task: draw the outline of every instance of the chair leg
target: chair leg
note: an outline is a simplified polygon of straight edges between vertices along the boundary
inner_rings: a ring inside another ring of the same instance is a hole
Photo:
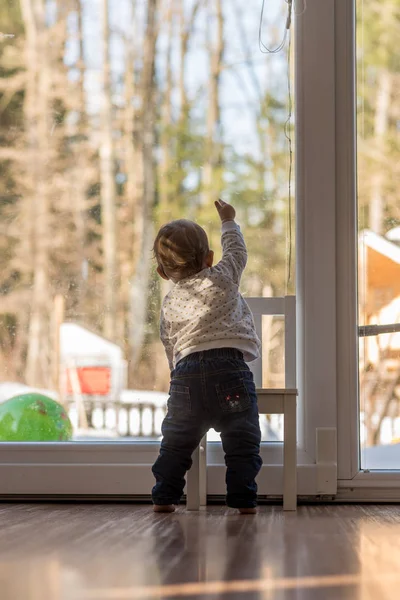
[[[295,511],[297,508],[297,434],[296,411],[296,397],[290,396],[284,396],[284,468],[283,507],[285,511]]]
[[[193,453],[192,458],[193,463],[191,469],[187,472],[186,489],[186,506],[187,510],[192,510],[194,511],[199,510],[200,506],[200,447],[197,447]]]
[[[199,459],[200,463],[199,470],[199,480],[200,502],[200,506],[202,507],[207,505],[207,436],[204,436],[201,441],[199,449],[200,449],[200,454]]]

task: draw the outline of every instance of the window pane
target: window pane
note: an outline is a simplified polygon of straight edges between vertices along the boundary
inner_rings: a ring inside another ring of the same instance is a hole
[[[400,3],[384,0],[378,4],[371,0],[358,0],[357,5],[357,57],[358,79],[357,95],[358,111],[358,200],[359,224],[359,325],[387,325],[400,323],[400,170],[399,105],[398,101],[400,68],[399,54],[396,45],[400,32]],[[379,329],[366,332],[373,334],[360,338],[360,390],[362,467],[366,469],[378,468],[382,469],[399,468],[400,449],[400,332],[379,333]]]
[[[218,260],[220,256],[219,222],[212,202],[219,197],[233,203],[248,244],[249,259],[242,286],[245,296],[277,296],[294,292],[294,188],[289,199],[289,174],[295,171],[289,160],[289,139],[293,134],[288,83],[293,87],[293,67],[288,78],[288,39],[283,51],[275,55],[261,54],[258,45],[260,6],[258,0],[245,4],[224,0],[208,3],[186,0],[181,1],[89,0],[67,3],[39,0],[31,12],[30,1],[9,3],[0,13],[0,87],[0,221],[0,438],[7,441],[159,439],[169,386],[169,369],[158,334],[160,305],[168,288],[157,275],[151,252],[156,230],[166,221],[182,217],[196,220],[205,227]],[[267,13],[262,27],[264,44],[276,47],[285,31],[287,4]],[[47,398],[33,397],[8,402],[12,397],[34,391]]]

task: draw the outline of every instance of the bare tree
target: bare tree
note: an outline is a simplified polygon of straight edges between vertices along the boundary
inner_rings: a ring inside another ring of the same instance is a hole
[[[171,182],[171,174],[174,150],[172,146],[173,142],[171,132],[173,125],[172,103],[173,81],[172,54],[174,19],[173,0],[168,0],[165,17],[167,25],[167,41],[165,73],[165,84],[162,93],[161,118],[161,131],[160,136],[161,156],[159,168],[159,187],[160,203],[159,212],[163,219],[170,218]]]
[[[26,30],[26,65],[28,72],[28,82],[25,103],[26,126],[29,150],[26,169],[31,191],[30,201],[31,207],[31,220],[33,247],[33,272],[31,310],[29,326],[26,377],[27,383],[33,385],[48,385],[48,376],[50,327],[48,316],[50,312],[49,243],[51,238],[50,223],[50,191],[47,179],[48,162],[50,158],[51,111],[50,106],[52,76],[48,44],[49,30],[46,25],[45,0],[21,0],[21,7]]]
[[[196,0],[193,4],[188,19],[185,14],[185,0],[178,0],[179,4],[180,34],[180,57],[179,78],[180,112],[180,120],[186,122],[190,108],[185,79],[185,75],[187,66],[187,59],[189,48],[190,39],[193,33],[194,25],[200,9],[204,3],[204,0]]]
[[[162,93],[160,132],[161,160],[159,166],[159,214],[164,221],[175,217],[180,214],[185,200],[183,190],[185,178],[187,174],[188,154],[188,141],[191,129],[190,116],[193,101],[189,98],[186,80],[187,65],[191,39],[193,34],[197,16],[205,0],[195,0],[188,11],[186,0],[169,0],[166,6],[166,13],[165,17],[167,44],[165,55],[165,68],[160,69],[165,75],[165,81]],[[175,68],[172,53],[177,33],[178,34],[179,64]],[[175,84],[176,77],[179,102],[177,110],[173,111]]]
[[[136,142],[143,171],[143,187],[140,205],[135,215],[135,232],[136,242],[140,247],[135,273],[132,279],[130,293],[130,332],[131,366],[133,370],[139,361],[144,339],[150,277],[151,251],[153,239],[152,211],[155,200],[155,162],[154,158],[156,113],[155,106],[155,66],[156,46],[158,30],[157,25],[157,18],[158,0],[149,0],[147,6],[146,28],[143,49],[143,65],[140,84],[140,94],[141,98],[140,119]]]
[[[222,7],[222,0],[217,0],[215,3],[211,1],[211,6],[216,5],[216,42],[210,44],[210,75],[208,95],[207,127],[206,155],[203,170],[203,201],[206,206],[210,205],[212,200],[222,184],[215,181],[217,169],[222,160],[221,141],[219,137],[220,121],[220,101],[219,94],[220,82],[224,49],[224,19]]]
[[[126,344],[127,354],[130,354],[129,342],[130,318],[130,291],[131,281],[139,259],[141,239],[140,227],[142,226],[141,213],[141,202],[143,186],[143,167],[137,134],[140,122],[140,112],[137,106],[139,91],[136,68],[139,58],[140,38],[137,16],[137,0],[131,0],[131,25],[124,39],[125,53],[124,96],[124,107],[122,117],[122,140],[123,166],[125,179],[123,204],[120,214],[121,239],[119,248],[121,259],[120,311],[119,324],[120,337],[124,339]]]
[[[372,178],[371,185],[371,195],[369,213],[369,223],[370,229],[379,234],[383,234],[383,227],[385,200],[383,196],[384,186],[386,175],[384,167],[384,162],[386,158],[386,143],[388,130],[389,114],[393,84],[393,75],[386,69],[381,69],[378,79],[374,125],[374,132],[378,163]]]
[[[103,248],[104,287],[105,291],[104,300],[105,305],[104,324],[104,335],[110,339],[114,339],[116,330],[116,271],[117,267],[116,258],[116,201],[115,178],[115,166],[113,140],[113,115],[112,108],[111,71],[109,49],[109,38],[110,34],[109,23],[109,0],[102,0],[102,72],[103,82],[101,94],[101,130],[100,153],[100,169]]]
[[[85,305],[87,288],[86,257],[85,249],[87,229],[86,222],[87,202],[86,193],[91,171],[89,163],[88,130],[88,122],[86,110],[85,81],[85,64],[81,0],[74,0],[74,8],[76,16],[76,21],[79,50],[75,67],[78,73],[78,77],[71,95],[75,99],[75,103],[71,108],[76,116],[75,125],[71,133],[75,140],[72,144],[73,161],[71,183],[72,204],[76,234],[79,275],[77,283],[77,314],[82,314]]]
[[[137,0],[131,0],[131,12],[132,16],[130,30],[125,39],[125,74],[124,78],[125,104],[122,127],[124,139],[123,146],[126,182],[125,187],[125,198],[127,209],[127,215],[132,223],[136,208],[139,202],[143,176],[142,175],[140,162],[135,141],[135,130],[137,126],[138,112],[135,105],[138,92],[136,83],[135,65],[137,57],[138,39],[137,14]],[[131,231],[131,243],[135,243]]]

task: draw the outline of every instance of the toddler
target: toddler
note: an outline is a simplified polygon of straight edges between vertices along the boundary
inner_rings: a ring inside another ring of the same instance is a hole
[[[158,274],[164,279],[172,281],[175,285],[164,299],[161,313],[160,332],[171,370],[171,380],[167,414],[163,422],[160,453],[152,469],[156,482],[152,492],[155,512],[173,512],[182,495],[185,483],[185,475],[192,463],[191,456],[201,439],[211,427],[220,432],[226,463],[227,505],[245,513],[256,513],[257,487],[255,479],[263,463],[259,454],[261,437],[256,392],[252,374],[245,361],[252,361],[259,356],[260,343],[256,334],[251,311],[239,291],[239,283],[247,261],[246,245],[239,227],[235,222],[236,213],[232,206],[220,200],[215,202],[222,224],[222,260],[213,267],[213,253],[210,249],[205,231],[196,223],[186,220],[176,220],[162,227],[157,235],[154,246]]]

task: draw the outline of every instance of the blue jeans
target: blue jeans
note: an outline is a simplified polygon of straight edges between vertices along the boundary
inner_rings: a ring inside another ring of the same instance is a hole
[[[160,453],[152,469],[157,482],[152,491],[153,502],[159,505],[178,504],[183,493],[186,472],[190,469],[192,462],[191,456],[201,439],[211,427],[220,432],[223,448],[225,453],[227,496],[227,506],[238,508],[256,507],[257,503],[257,486],[255,479],[262,465],[262,461],[259,453],[261,437],[257,399],[253,376],[240,351],[229,348],[222,348],[195,353],[183,358],[172,372],[167,414],[162,425],[163,438],[161,444]]]

